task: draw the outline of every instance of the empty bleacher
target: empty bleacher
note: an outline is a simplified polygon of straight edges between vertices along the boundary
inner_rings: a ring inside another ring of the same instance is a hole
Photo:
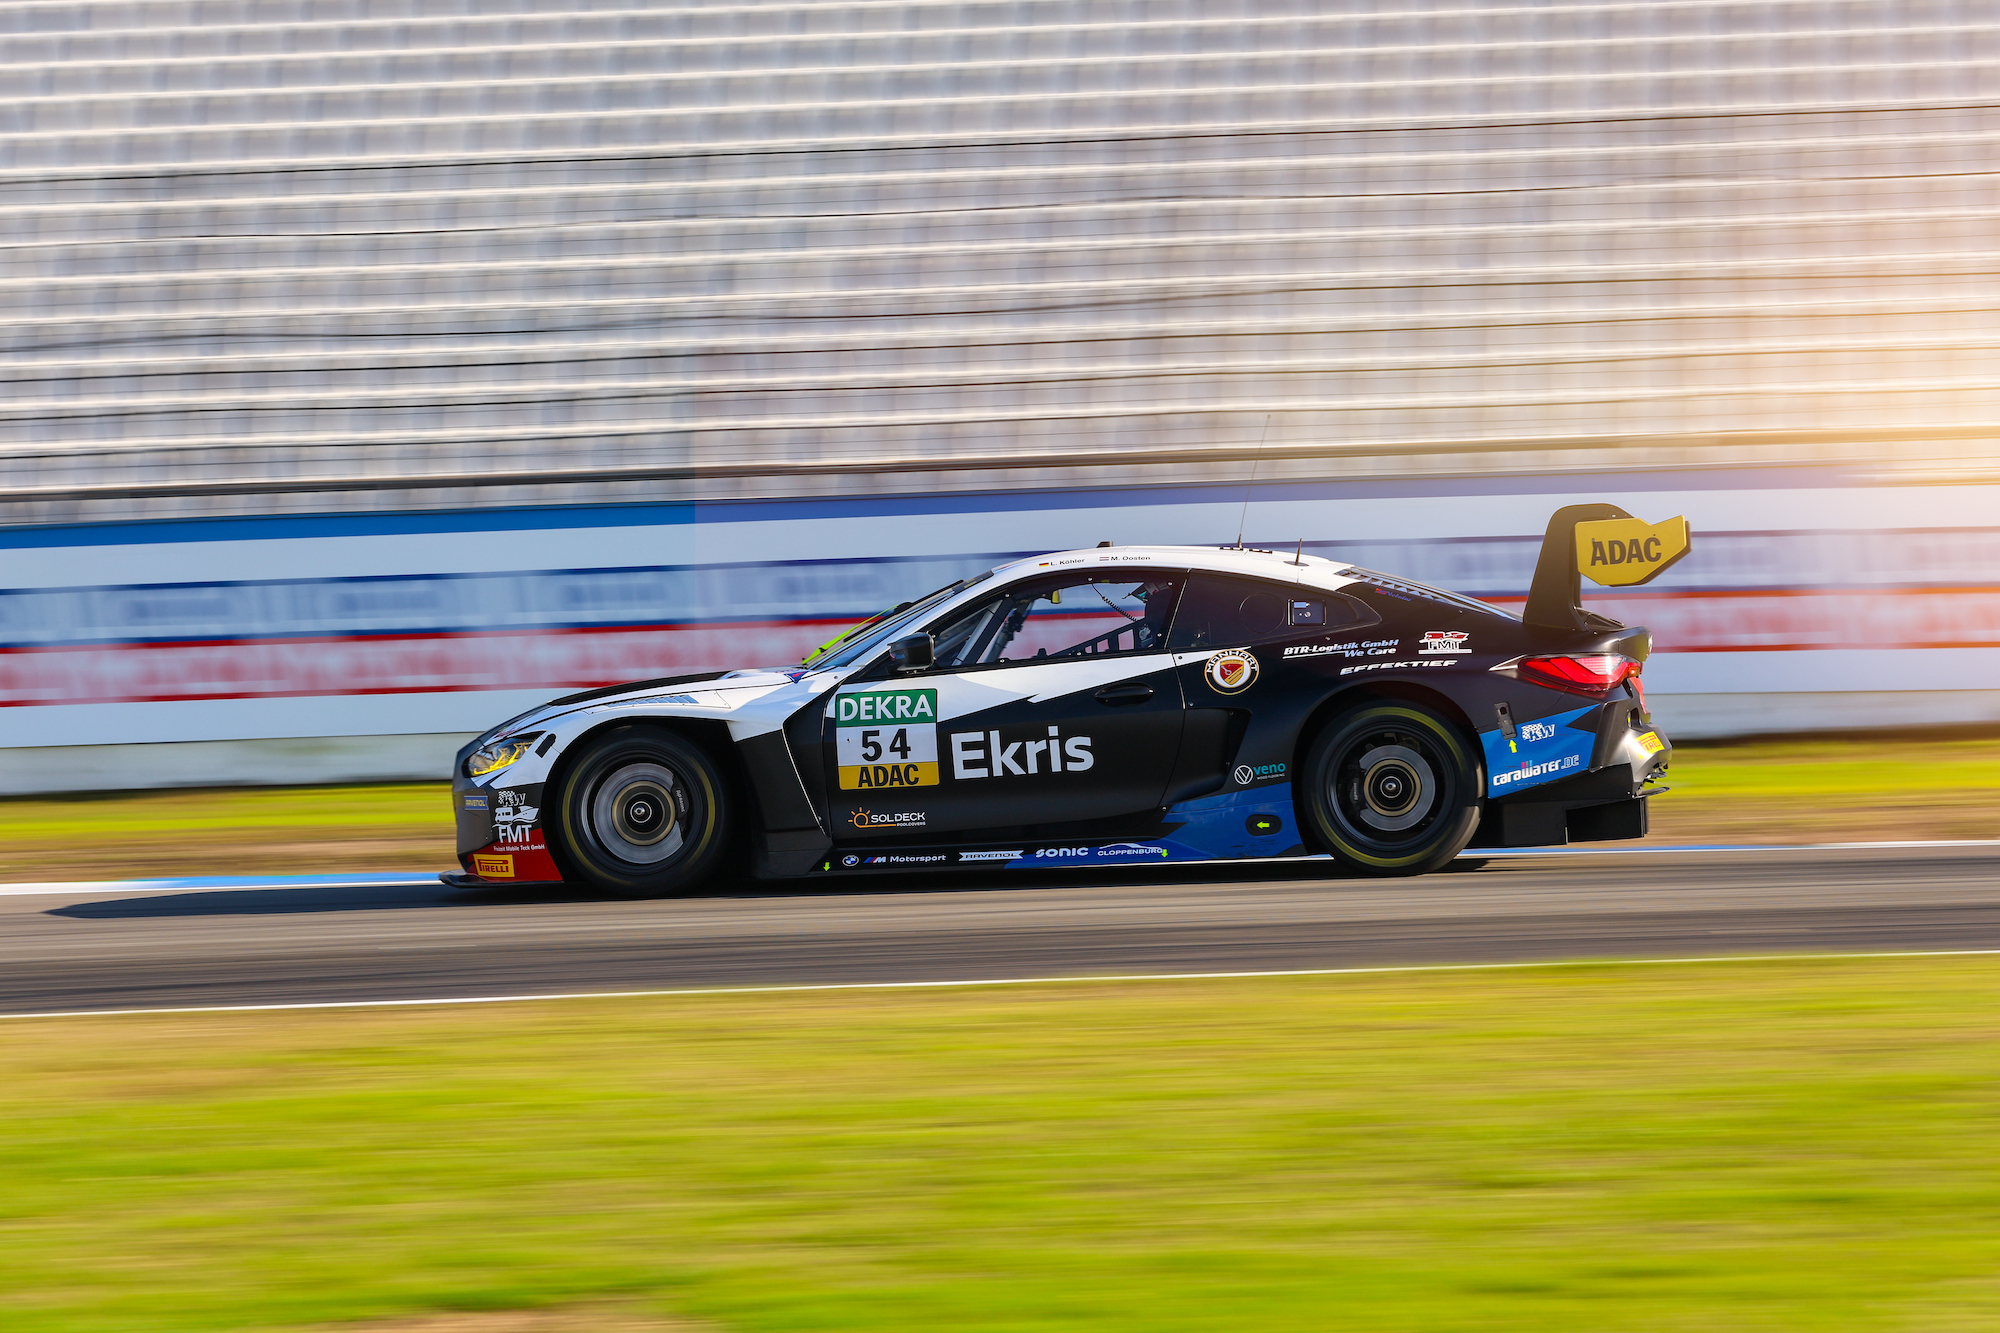
[[[0,508],[8,522],[327,509],[1192,480],[1239,476],[1255,455],[1269,478],[1829,463],[1920,478],[1983,472],[2000,452],[2000,240],[1996,240],[2000,0],[1855,0],[1328,7],[1295,0],[1064,0],[628,5],[531,0],[25,0],[0,8]]]

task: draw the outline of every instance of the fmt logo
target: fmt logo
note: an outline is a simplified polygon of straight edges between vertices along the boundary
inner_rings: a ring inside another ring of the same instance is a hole
[[[1094,767],[1091,736],[1061,737],[1057,725],[1049,725],[1046,738],[1006,742],[999,731],[954,733],[949,736],[954,778],[964,780],[1013,775],[1024,776],[1043,773],[1084,772]]]
[[[527,805],[525,791],[501,789],[496,792],[497,804],[494,814],[496,844],[525,844],[531,841],[536,831],[534,825],[539,813],[538,807]]]
[[[1470,634],[1462,631],[1429,631],[1424,634],[1417,650],[1421,654],[1455,653],[1469,653],[1470,649],[1464,646]]]

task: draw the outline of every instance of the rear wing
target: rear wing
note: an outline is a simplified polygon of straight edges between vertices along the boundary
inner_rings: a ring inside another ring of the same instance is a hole
[[[1588,631],[1622,628],[1620,623],[1586,610],[1581,606],[1581,578],[1586,575],[1600,585],[1618,587],[1646,584],[1684,557],[1692,547],[1686,518],[1678,516],[1653,525],[1636,518],[1613,504],[1568,505],[1554,512],[1545,534],[1523,617],[1525,623],[1569,630]]]

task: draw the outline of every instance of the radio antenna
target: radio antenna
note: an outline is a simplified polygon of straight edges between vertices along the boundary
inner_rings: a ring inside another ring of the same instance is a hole
[[[1242,550],[1248,506],[1258,467],[1261,462],[1261,452],[1267,439],[1272,414],[1267,414],[1258,444],[1256,453],[1253,457],[1253,469],[1246,487],[1245,499],[1239,517],[1239,535],[1234,549]]]

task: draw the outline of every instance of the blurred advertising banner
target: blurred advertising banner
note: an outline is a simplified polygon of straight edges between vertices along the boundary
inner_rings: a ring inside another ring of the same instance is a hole
[[[1893,486],[1801,470],[1346,484],[1314,482],[1021,494],[376,514],[20,528],[0,532],[0,693],[15,747],[105,746],[301,737],[471,733],[557,692],[714,668],[791,664],[845,624],[1011,557],[1099,543],[1225,545],[1234,539],[1247,494],[1249,544],[1292,548],[1519,606],[1549,513],[1563,503],[1605,499],[1642,514],[1686,513],[1694,526],[1694,552],[1653,586],[1586,595],[1591,606],[1654,630],[1656,653],[1645,678],[1665,726],[1690,734],[1827,726],[1826,695],[1841,695],[1838,726],[1957,720],[2000,688],[2000,486]]]

